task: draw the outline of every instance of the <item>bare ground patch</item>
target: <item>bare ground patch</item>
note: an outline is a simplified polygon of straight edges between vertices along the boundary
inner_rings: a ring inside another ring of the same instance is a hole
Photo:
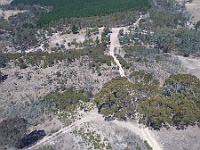
[[[186,3],[186,7],[187,11],[191,14],[191,21],[194,23],[198,23],[196,22],[200,21],[200,1],[198,0],[194,0],[190,3]]]
[[[1,0],[0,3],[0,5],[4,5],[9,4],[13,1],[11,0]]]
[[[182,63],[185,68],[186,68],[187,72],[188,73],[192,74],[196,76],[200,79],[200,59],[196,58],[188,58],[186,57],[178,56],[178,58]]]
[[[11,16],[13,16],[19,13],[23,13],[25,11],[15,10],[4,10],[0,9],[0,17],[1,15],[4,19],[9,20],[7,19]]]
[[[191,15],[191,19],[190,19],[192,23],[198,23],[196,22],[200,21],[200,1],[198,0],[192,0],[192,2],[187,2],[185,3],[186,9],[189,13]],[[176,0],[178,3],[183,4],[185,1],[186,0]]]

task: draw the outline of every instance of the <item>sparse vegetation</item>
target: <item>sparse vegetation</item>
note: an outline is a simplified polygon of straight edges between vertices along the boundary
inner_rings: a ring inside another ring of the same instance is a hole
[[[144,142],[148,150],[152,150],[152,147],[150,146],[146,140]]]
[[[85,1],[79,0],[72,1],[68,0],[14,0],[11,5],[0,6],[4,9],[15,9],[26,10],[25,12],[11,17],[7,20],[1,18],[0,27],[0,41],[1,45],[0,56],[0,85],[6,86],[1,89],[2,96],[0,103],[0,146],[20,148],[34,144],[46,135],[46,129],[49,136],[53,134],[59,137],[52,145],[42,147],[37,150],[54,150],[69,147],[76,149],[84,147],[91,149],[134,149],[139,150],[144,149],[153,150],[147,141],[136,140],[142,137],[132,134],[130,130],[115,126],[110,128],[105,125],[124,125],[128,123],[118,121],[108,122],[103,122],[101,116],[94,113],[91,109],[98,108],[98,112],[102,114],[106,121],[116,120],[139,119],[139,123],[157,130],[166,127],[174,126],[178,129],[184,129],[189,126],[200,125],[200,80],[195,76],[188,74],[176,74],[181,72],[180,62],[170,55],[180,54],[186,57],[192,55],[199,56],[200,44],[200,22],[195,23],[195,29],[187,29],[188,16],[185,12],[185,8],[173,0],[156,0],[152,1],[146,0],[100,0],[89,0]],[[118,37],[123,50],[116,48],[114,53],[123,54],[116,56],[124,70],[126,77],[116,77],[119,73],[117,69],[121,71],[111,56],[107,55],[110,42],[110,36],[113,27],[121,27]],[[41,126],[46,128],[38,131],[39,136],[30,142],[29,135],[34,135]],[[70,33],[77,34],[80,40],[76,38],[69,40],[66,34],[73,35]],[[138,26],[134,23],[139,14],[141,19]],[[144,135],[146,129],[137,128]],[[96,35],[103,30],[98,27],[105,27],[101,35]],[[61,127],[70,125],[73,121],[74,124],[65,129]],[[28,135],[27,129],[35,130]],[[82,126],[87,121],[88,127]],[[78,147],[74,146],[74,139]],[[54,44],[53,37],[57,38]],[[80,119],[76,123],[74,119]],[[45,141],[41,146],[46,145]]]
[[[18,102],[18,103],[14,101],[9,102],[4,106],[3,104],[0,108],[0,117],[5,118],[19,118],[19,115],[22,119],[23,117],[29,125],[36,125],[42,120],[50,118],[52,113],[51,109],[54,107],[54,104],[48,101],[40,99],[41,100],[31,100],[23,102]]]
[[[55,146],[47,145],[49,146],[43,146],[42,148],[36,149],[39,150],[57,150],[53,147]]]
[[[106,63],[109,67],[111,64],[112,57],[103,54],[106,49],[106,46],[102,44],[100,44],[95,47],[91,47],[83,49],[75,50],[65,50],[64,52],[62,51],[49,53],[40,51],[36,52],[28,53],[24,55],[20,54],[10,54],[10,53],[3,55],[3,58],[7,58],[7,63],[10,59],[11,60],[15,61],[15,64],[20,66],[21,69],[25,69],[28,66],[36,66],[45,68],[47,67],[51,67],[56,63],[60,61],[66,60],[69,63],[75,60],[75,59],[79,59],[82,56],[88,55],[91,59],[91,61],[95,63],[95,66],[98,66],[105,63],[105,65]],[[42,62],[43,60],[43,64]]]
[[[87,130],[83,127],[82,127],[77,131],[77,135],[78,133],[82,138],[86,142],[93,147],[95,148],[93,149],[112,149],[110,144],[108,140],[106,138],[102,139],[102,136],[95,131],[90,131],[88,128]],[[76,131],[73,132],[76,133]]]

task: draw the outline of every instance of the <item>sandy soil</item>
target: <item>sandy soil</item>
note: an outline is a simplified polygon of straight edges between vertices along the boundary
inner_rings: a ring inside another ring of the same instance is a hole
[[[192,0],[191,4],[190,2],[188,2],[184,5],[186,5],[186,9],[189,13],[191,16],[190,22],[191,21],[193,23],[198,23],[196,22],[200,21],[200,0]],[[178,3],[183,4],[184,1],[187,1],[185,0],[176,0]]]
[[[23,13],[25,11],[13,10],[4,10],[0,9],[0,16],[4,17],[4,19],[7,19],[11,16],[15,15],[19,13]],[[9,4],[13,1],[11,0],[0,0],[0,5],[4,5]]]
[[[127,27],[119,28],[112,28],[112,33],[110,37],[110,43],[111,41],[110,48],[110,54],[113,58],[115,62],[119,68],[120,77],[121,75],[122,77],[126,75],[125,74],[124,70],[121,65],[118,59],[116,58],[115,53],[115,48],[118,49],[122,48],[121,47],[118,39],[118,37],[119,32],[122,28],[125,32],[129,27],[128,25]],[[139,21],[143,18],[148,16],[148,14],[146,15],[141,15],[136,21],[133,25],[134,29],[134,31],[139,24]]]
[[[131,131],[140,136],[141,139],[146,140],[147,140],[151,147],[156,150],[162,150],[162,146],[158,143],[156,138],[155,137],[154,133],[149,130],[149,129],[144,127],[144,126],[137,124],[139,123],[125,122],[119,121],[116,120],[112,122],[119,126],[123,127],[130,130]]]
[[[192,74],[196,76],[200,79],[200,59],[193,58],[189,58],[181,56],[177,56],[178,59],[181,60],[182,63],[185,68],[186,68],[187,72]]]
[[[82,29],[78,34],[73,34],[73,33],[61,35],[58,33],[52,34],[54,35],[50,37],[49,42],[49,46],[51,47],[55,47],[56,45],[56,43],[65,45],[65,48],[69,49],[71,48],[75,48],[74,46],[70,46],[69,48],[68,43],[73,41],[74,39],[77,43],[82,42],[82,43],[87,39],[89,39],[86,36],[86,29]],[[99,34],[94,35],[93,33],[90,38],[94,41],[95,41],[96,37],[98,36],[100,40],[101,38],[101,34],[103,30],[103,28],[99,28]],[[66,42],[63,41],[65,40]]]
[[[164,128],[163,128],[159,131],[153,131],[155,135],[156,135],[159,137],[158,142],[162,144],[164,150],[200,150],[200,145],[199,141],[200,137],[200,131],[199,127],[195,126],[190,126],[185,130],[178,130],[174,127],[170,127],[170,128],[171,129],[167,130]]]
[[[124,70],[123,69],[119,61],[116,57],[114,52],[115,48],[119,48],[118,49],[120,48],[120,44],[118,38],[118,34],[120,29],[124,29],[122,28],[112,28],[112,32],[113,32],[110,37],[110,43],[111,41],[110,48],[110,54],[113,58],[115,62],[119,68],[120,77],[121,75],[122,77],[125,76]]]
[[[56,141],[57,138],[62,135],[68,133],[74,129],[74,128],[83,124],[87,122],[90,122],[95,121],[106,126],[106,124],[109,124],[109,122],[104,121],[102,115],[98,114],[96,108],[89,113],[84,116],[79,120],[78,120],[69,126],[62,129],[50,136],[47,136],[40,141],[35,145],[27,149],[31,149],[33,150],[39,146],[44,145],[46,145],[54,141]],[[138,127],[140,126],[136,123],[126,122],[120,121],[114,120],[116,121],[112,121],[113,125],[112,127],[114,128],[118,126],[122,127],[129,130],[129,131],[134,133],[135,134],[139,135],[142,139],[147,141],[154,150],[160,150],[162,149],[160,145],[159,145],[154,137],[154,134],[147,128],[146,128]]]
[[[11,0],[0,0],[0,5],[4,5],[9,4],[13,1]]]
[[[3,18],[7,20],[10,16],[13,16],[19,13],[22,13],[26,11],[14,10],[4,10],[0,9],[0,16],[5,17]]]
[[[187,11],[191,14],[191,22],[194,23],[198,23],[196,22],[200,21],[200,0],[193,0],[192,3],[186,3],[186,7]]]

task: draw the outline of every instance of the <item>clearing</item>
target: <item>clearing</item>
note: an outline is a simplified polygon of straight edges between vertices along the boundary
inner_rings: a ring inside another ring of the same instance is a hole
[[[196,76],[200,79],[200,60],[196,58],[189,58],[181,56],[177,56],[177,58],[181,61],[183,65],[186,69],[188,72],[188,73],[192,74]]]

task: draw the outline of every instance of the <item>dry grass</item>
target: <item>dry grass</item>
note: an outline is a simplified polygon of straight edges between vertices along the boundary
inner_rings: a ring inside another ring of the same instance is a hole
[[[190,15],[191,13],[191,22],[194,23],[198,23],[196,22],[200,21],[200,12],[199,14],[200,10],[200,0],[193,0],[191,3],[189,2],[184,5],[186,5],[186,9],[189,13]],[[186,0],[176,0],[176,1],[181,4]]]
[[[198,23],[196,22],[200,21],[200,1],[198,0],[193,0],[193,2],[191,3],[186,3],[186,7],[187,11],[191,14],[191,22],[194,23]]]
[[[13,1],[11,0],[0,0],[0,5],[4,5],[9,4]]]

